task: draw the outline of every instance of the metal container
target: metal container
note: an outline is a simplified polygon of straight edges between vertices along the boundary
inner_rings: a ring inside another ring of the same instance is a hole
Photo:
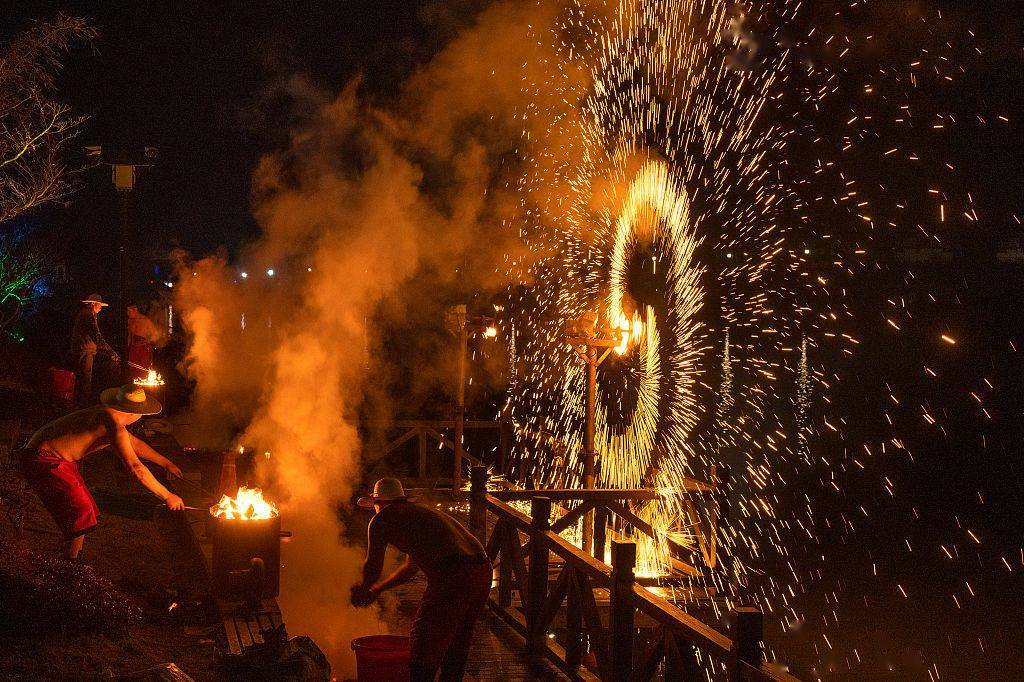
[[[281,523],[279,514],[267,519],[250,520],[222,518],[210,515],[210,534],[212,542],[212,587],[215,596],[231,600],[239,601],[251,598],[268,598],[278,596],[280,580],[280,551]],[[262,570],[254,571],[254,559],[262,560]]]

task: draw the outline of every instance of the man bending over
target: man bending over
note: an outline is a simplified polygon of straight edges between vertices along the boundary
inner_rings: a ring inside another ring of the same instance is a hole
[[[358,500],[359,506],[375,508],[376,513],[369,523],[367,556],[363,571],[363,581],[352,588],[352,603],[356,606],[369,606],[381,592],[407,582],[420,570],[427,576],[427,587],[414,620],[411,635],[410,669],[412,682],[433,681],[440,668],[440,681],[462,681],[475,622],[487,599],[492,579],[492,567],[480,542],[463,526],[447,514],[409,501],[398,479],[384,478],[376,482],[372,496]],[[407,556],[404,564],[386,578],[379,580],[388,543]]]
[[[185,508],[182,499],[167,490],[140,460],[145,459],[165,468],[170,475],[181,476],[180,469],[145,443],[128,432],[125,428],[145,415],[157,414],[163,407],[140,387],[128,384],[119,388],[106,389],[101,396],[101,404],[72,413],[46,424],[35,433],[19,456],[21,467],[28,482],[56,522],[65,539],[64,551],[67,558],[76,560],[84,544],[84,535],[97,527],[98,509],[78,469],[77,463],[93,452],[111,446],[139,482],[160,498],[174,511]]]

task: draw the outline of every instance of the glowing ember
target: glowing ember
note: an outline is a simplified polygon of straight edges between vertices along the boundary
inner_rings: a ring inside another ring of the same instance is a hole
[[[264,499],[262,490],[255,488],[248,488],[242,485],[233,499],[224,494],[218,503],[210,508],[211,514],[216,517],[227,519],[256,520],[270,519],[279,514],[275,504]]]
[[[141,386],[146,386],[150,387],[161,386],[165,383],[161,375],[151,368],[145,378],[136,378],[134,381],[135,384]]]

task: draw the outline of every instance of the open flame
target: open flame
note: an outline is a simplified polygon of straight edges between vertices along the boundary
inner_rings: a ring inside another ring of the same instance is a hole
[[[643,329],[643,324],[638,314],[635,312],[632,320],[623,313],[620,312],[616,326],[615,331],[619,338],[619,343],[614,348],[616,355],[622,355],[628,350],[630,346],[635,344],[639,339]]]
[[[137,385],[150,387],[161,386],[165,383],[161,375],[151,368],[145,378],[136,378],[133,382]]]
[[[275,504],[264,499],[262,490],[258,488],[249,488],[240,486],[234,498],[223,495],[218,503],[210,508],[211,515],[219,518],[245,520],[260,520],[273,518],[279,513]]]

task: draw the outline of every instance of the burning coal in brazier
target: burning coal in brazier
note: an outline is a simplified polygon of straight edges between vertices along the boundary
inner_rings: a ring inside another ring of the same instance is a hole
[[[210,508],[210,534],[212,541],[212,585],[215,596],[233,600],[259,599],[278,596],[280,583],[280,540],[282,536],[280,516],[275,505],[264,499],[261,490],[240,487],[235,497],[222,496],[220,502]]]

